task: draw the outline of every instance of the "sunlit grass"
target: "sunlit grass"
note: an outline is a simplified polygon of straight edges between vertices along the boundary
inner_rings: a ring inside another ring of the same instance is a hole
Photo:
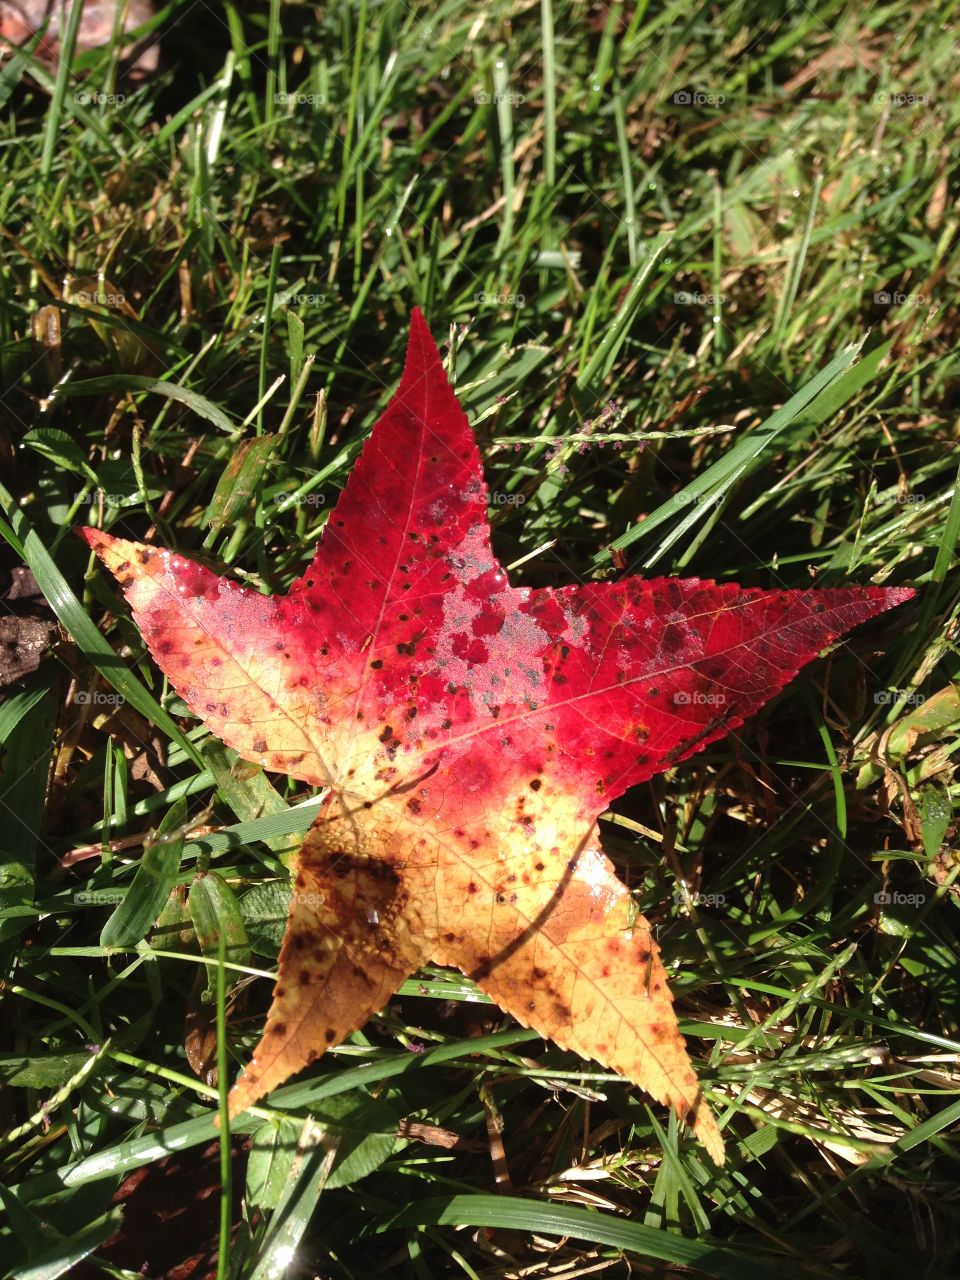
[[[256,1042],[276,960],[290,850],[313,817],[312,795],[283,778],[253,773],[209,741],[159,675],[115,593],[69,530],[81,521],[211,558],[256,585],[280,589],[303,567],[366,434],[397,381],[410,306],[421,305],[443,343],[484,452],[498,550],[518,581],[552,585],[621,569],[772,585],[912,583],[919,597],[811,668],[758,718],[683,767],[627,795],[603,823],[603,839],[657,927],[685,1032],[730,1149],[722,1174],[638,1092],[515,1026],[458,975],[426,970],[365,1031],[280,1092],[236,1134],[256,1133],[254,1158],[233,1161],[247,1203],[230,1248],[214,1194],[207,1239],[222,1274],[260,1278],[290,1260],[323,1277],[565,1274],[656,1258],[713,1276],[884,1276],[956,1272],[955,1137],[960,1108],[956,905],[957,591],[957,63],[950,8],[860,7],[492,5],[196,6],[175,0],[163,8],[161,74],[138,88],[115,76],[116,50],[83,55],[83,70],[59,77],[24,58],[0,68],[4,184],[0,194],[0,476],[7,569],[25,559],[62,627],[40,669],[1,689],[0,936],[5,967],[7,1145],[0,1149],[11,1273],[54,1276],[112,1235],[110,1199],[123,1175],[174,1150],[184,1198],[223,1173],[214,1152],[217,1084],[195,1066],[217,1034],[217,948],[184,906],[197,870],[215,870],[239,957],[222,971],[230,1077]],[[171,901],[146,941],[106,955],[100,933],[130,889],[152,831],[184,801],[187,817]],[[0,592],[4,616],[55,616]]]

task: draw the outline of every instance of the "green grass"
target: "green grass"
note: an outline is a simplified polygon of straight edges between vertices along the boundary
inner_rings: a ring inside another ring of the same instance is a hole
[[[2,1184],[7,1275],[52,1278],[87,1256],[84,1274],[160,1273],[163,1245],[208,1241],[211,1274],[266,1280],[293,1258],[291,1275],[436,1277],[667,1274],[684,1265],[705,1276],[953,1276],[960,1265],[956,1164],[960,1113],[956,853],[958,436],[958,68],[950,5],[613,5],[199,4],[170,0],[160,15],[166,70],[139,89],[116,76],[116,49],[86,54],[58,78],[23,55],[1,68],[0,468],[4,570],[25,559],[63,627],[50,655],[0,704],[0,938],[4,983]],[[275,962],[288,854],[313,814],[302,787],[241,768],[200,730],[154,668],[114,589],[68,530],[80,521],[211,557],[248,580],[281,589],[302,566],[398,373],[412,304],[444,338],[486,461],[498,549],[518,581],[550,585],[612,571],[611,544],[629,569],[772,584],[912,583],[919,597],[811,668],[743,731],[624,798],[603,824],[604,841],[657,927],[690,1047],[729,1144],[722,1173],[636,1090],[518,1029],[459,975],[425,971],[368,1028],[236,1125],[233,1152],[212,1125],[221,1096],[185,1054],[232,1080],[258,1035]],[[175,1151],[170,1176],[153,1167],[142,1197],[204,1212],[203,1228],[157,1230],[128,1203],[125,1257],[100,1246],[118,1227],[111,1199],[124,1176]],[[500,1125],[511,1182],[498,1181],[488,1133]],[[455,1147],[426,1141],[399,1120],[456,1135]],[[142,929],[174,885],[158,927]]]

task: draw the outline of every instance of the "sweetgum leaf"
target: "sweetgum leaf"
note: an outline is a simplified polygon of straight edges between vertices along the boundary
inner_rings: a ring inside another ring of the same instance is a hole
[[[743,723],[837,636],[913,595],[908,588],[768,591],[689,579],[590,583],[550,591],[513,587],[492,553],[480,456],[421,313],[414,312],[402,383],[361,454],[306,573],[282,596],[262,596],[178,555],[86,529],[83,536],[121,583],[151,652],[184,700],[225,742],[247,758],[330,790],[300,853],[274,997],[262,1040],[230,1099],[238,1113],[358,1028],[427,960],[458,967],[522,1024],[623,1074],[676,1111],[719,1162],[723,1145],[687,1055],[652,932],[599,846],[595,819],[625,789],[676,764]]]

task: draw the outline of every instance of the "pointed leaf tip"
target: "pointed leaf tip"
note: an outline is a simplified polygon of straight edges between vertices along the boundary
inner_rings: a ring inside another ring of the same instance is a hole
[[[74,526],[72,532],[86,542],[91,549],[96,550],[97,546],[109,540],[110,536],[95,528],[90,526]]]
[[[410,326],[410,332],[411,336],[415,332],[421,335],[426,335],[433,341],[432,334],[427,321],[423,312],[419,306],[414,306],[411,311]]]
[[[423,313],[419,307],[413,307],[411,314],[404,368],[398,392],[401,396],[425,380],[437,377],[449,386],[449,382],[438,345]],[[462,409],[457,403],[455,412],[462,413]]]
[[[917,593],[916,589],[906,586],[882,588],[886,594],[886,598],[889,603],[887,607],[893,607],[911,600],[916,597]]]

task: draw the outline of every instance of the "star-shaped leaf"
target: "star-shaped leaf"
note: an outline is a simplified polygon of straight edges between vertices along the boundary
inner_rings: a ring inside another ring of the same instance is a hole
[[[758,590],[691,579],[595,581],[556,590],[512,586],[492,550],[480,456],[423,317],[415,311],[402,383],[370,437],[322,536],[313,564],[285,595],[267,596],[240,586],[179,555],[86,529],[83,534],[121,584],[151,652],[184,700],[216,734],[246,758],[330,790],[301,851],[273,1001],[261,1042],[231,1095],[231,1111],[241,1111],[365,1023],[424,961],[457,966],[525,1026],[622,1074],[674,1109],[720,1162],[723,1144],[687,1055],[654,937],[598,844],[596,817],[627,788],[671,767],[742,724],[830,641],[912,595],[909,589]]]

